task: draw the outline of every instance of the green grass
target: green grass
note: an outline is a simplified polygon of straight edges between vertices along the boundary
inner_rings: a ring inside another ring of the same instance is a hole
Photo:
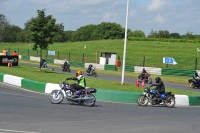
[[[196,49],[200,46],[196,43],[188,43],[168,42],[134,41],[128,41],[126,51],[126,65],[138,66],[142,66],[144,57],[145,57],[145,66],[148,67],[166,68],[166,64],[163,64],[163,57],[173,57],[178,64],[176,65],[168,65],[168,68],[174,68],[191,70],[195,70],[195,61],[197,53]],[[90,62],[94,63],[98,62],[100,53],[96,51],[116,52],[120,57],[121,63],[123,58],[124,44],[124,40],[101,40],[97,41],[74,42],[60,43],[56,43],[52,45],[49,45],[49,50],[57,51],[55,56],[47,56],[49,58],[57,58],[62,59],[69,58],[69,52],[70,54],[70,60],[75,61],[82,61],[82,56],[84,51],[84,62]],[[15,50],[18,51],[19,47],[19,54],[24,55],[28,55],[28,48],[29,50],[29,56],[37,56],[37,51],[32,51],[33,43],[29,47],[28,43],[0,43],[2,50],[5,48],[10,49],[11,52]],[[46,57],[47,52],[43,50],[43,57]],[[85,50],[84,47],[86,44],[87,48]],[[196,69],[200,68],[199,64]],[[57,55],[59,50],[59,56]]]
[[[57,72],[45,69],[41,69],[43,70],[38,72],[39,69],[35,67],[31,67],[22,65],[17,66],[19,67],[13,67],[9,68],[4,66],[0,66],[0,72],[5,74],[9,74],[25,78],[38,81],[51,83],[55,83],[57,84],[64,80],[68,77],[73,77],[76,76],[72,73],[73,74],[65,73],[67,74],[57,73]],[[118,90],[134,92],[143,92],[143,88],[136,88],[134,84],[126,83],[124,84],[126,85],[118,85],[121,83],[117,82],[110,81],[94,78],[86,77],[87,82],[87,86],[97,88],[113,90]],[[166,91],[170,91],[176,94],[195,95],[200,95],[200,93],[189,91],[174,89],[170,88],[166,88]],[[107,74],[119,75],[118,71],[114,74],[113,72],[109,71],[97,71],[98,73]],[[50,64],[47,66],[54,68],[58,67],[59,69],[59,65],[51,64]],[[74,69],[75,70],[79,69],[86,70],[83,68],[79,68],[73,67],[70,69]],[[168,79],[170,77],[161,77],[164,79]],[[73,81],[69,81],[70,84],[75,82]]]

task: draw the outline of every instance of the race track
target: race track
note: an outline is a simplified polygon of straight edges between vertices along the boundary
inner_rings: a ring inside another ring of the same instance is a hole
[[[155,133],[199,133],[200,129],[200,120],[199,113],[200,107],[184,107],[168,108],[161,106],[151,107],[153,106],[142,107],[132,104],[114,103],[97,101],[96,106],[92,107],[88,107],[77,105],[69,104],[65,99],[62,104],[51,104],[48,99],[48,95],[27,91],[22,89],[10,86],[0,83],[0,133],[60,133],[64,132],[71,133],[138,133],[150,132]]]

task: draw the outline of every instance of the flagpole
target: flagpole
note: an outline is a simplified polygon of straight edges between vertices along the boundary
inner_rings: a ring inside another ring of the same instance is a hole
[[[124,83],[124,74],[125,66],[126,52],[126,48],[127,38],[127,34],[128,20],[128,16],[129,12],[128,14],[129,9],[128,11],[129,4],[129,0],[127,0],[127,7],[126,16],[126,20],[125,33],[124,43],[124,47],[123,60],[122,73],[121,85],[125,84]]]

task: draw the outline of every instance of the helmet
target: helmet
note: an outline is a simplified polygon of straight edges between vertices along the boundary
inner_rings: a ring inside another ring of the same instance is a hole
[[[158,83],[162,80],[161,79],[160,77],[156,77],[155,79],[156,83]]]
[[[79,77],[77,76],[82,75],[82,71],[78,70],[76,73],[76,77]]]

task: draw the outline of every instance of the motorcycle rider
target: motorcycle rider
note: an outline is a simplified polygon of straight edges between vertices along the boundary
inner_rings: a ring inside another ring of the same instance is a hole
[[[141,74],[145,79],[147,75],[147,72],[144,67],[141,73]]]
[[[76,77],[70,78],[66,78],[66,80],[77,80],[77,82],[73,84],[70,85],[71,89],[71,90],[73,93],[72,97],[75,98],[79,95],[75,95],[77,94],[75,93],[77,89],[78,90],[85,89],[86,85],[86,81],[84,76],[82,75],[82,71],[78,70],[76,73]]]
[[[65,67],[70,67],[70,64],[66,58],[63,64],[63,69],[65,69]]]
[[[88,67],[87,73],[88,72],[90,74],[92,74],[92,69],[93,65],[90,63]]]
[[[43,58],[41,62],[40,67],[44,68],[45,67],[47,63],[45,59]]]
[[[150,87],[155,86],[157,87],[155,89],[158,95],[158,99],[160,96],[160,94],[165,93],[165,86],[163,82],[160,77],[156,77],[155,80],[156,83],[150,85]]]
[[[199,79],[200,78],[198,74],[198,71],[195,71],[195,73],[193,77],[195,80]]]

